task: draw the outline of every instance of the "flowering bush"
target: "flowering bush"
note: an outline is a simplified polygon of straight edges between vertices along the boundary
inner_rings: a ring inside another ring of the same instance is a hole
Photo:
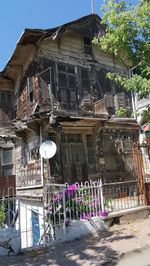
[[[101,208],[101,204],[99,194],[92,188],[78,188],[76,184],[73,184],[68,186],[65,190],[58,192],[54,194],[49,203],[47,215],[47,218],[53,223],[60,223],[60,221],[65,220],[66,220],[66,226],[69,225],[70,220],[75,219],[86,220],[92,218],[90,217],[99,216],[107,216],[109,211],[105,210],[102,212]]]

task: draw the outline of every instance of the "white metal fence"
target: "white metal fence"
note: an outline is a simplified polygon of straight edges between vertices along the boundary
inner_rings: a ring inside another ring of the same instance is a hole
[[[32,195],[17,197],[4,198],[0,200],[0,208],[5,207],[4,221],[1,223],[5,227],[14,227],[18,230],[20,230],[21,236],[21,247],[24,248],[47,243],[53,240],[57,240],[61,239],[61,234],[66,232],[66,228],[72,220],[89,220],[93,217],[97,216],[102,217],[107,216],[114,212],[132,208],[144,205],[144,196],[139,194],[136,181],[118,182],[119,183],[102,184],[101,180],[93,182],[77,183],[71,185],[65,184],[49,184],[47,185],[43,194]],[[0,222],[1,220],[1,210],[0,212]]]
[[[45,199],[47,212],[46,214],[48,219],[50,220],[52,224],[59,224],[63,222],[67,223],[72,220],[87,219],[94,216],[101,215],[101,213],[104,209],[104,203],[102,189],[102,184],[100,180],[95,182],[86,182],[81,184],[77,183],[70,185],[60,186],[53,184],[49,186],[47,192],[46,190],[46,195]]]
[[[139,191],[137,183],[138,182],[134,180],[134,181],[119,182],[115,183],[104,184],[103,187],[103,196],[105,199],[105,203],[109,202],[108,210],[110,213],[113,212],[129,209],[144,205],[145,203],[144,198],[144,194],[140,194]]]
[[[16,222],[17,224],[17,229],[19,229],[19,207],[20,209],[19,199],[16,199],[16,196],[15,191],[13,187],[9,187],[7,193],[3,193],[3,195],[0,199],[0,229],[8,228],[12,227],[16,227]],[[7,196],[4,195],[7,194]]]

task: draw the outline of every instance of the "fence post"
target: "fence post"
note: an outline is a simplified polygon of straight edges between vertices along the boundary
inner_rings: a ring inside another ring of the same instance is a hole
[[[65,236],[65,241],[66,239],[66,206],[65,193],[65,189],[63,189],[63,210],[64,220],[63,225],[63,229]]]
[[[21,217],[21,213],[20,208],[21,210],[20,206],[21,202],[20,204],[20,196],[17,196],[16,199],[16,201],[18,205],[18,229],[20,237],[20,248],[22,248],[22,241],[21,228],[21,220],[20,215]]]
[[[104,210],[104,203],[103,190],[102,180],[100,178],[100,185],[99,183],[100,190],[100,194],[101,204],[101,208],[103,212]]]

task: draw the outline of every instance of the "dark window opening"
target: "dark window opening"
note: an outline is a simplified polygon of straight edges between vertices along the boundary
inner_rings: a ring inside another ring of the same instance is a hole
[[[89,73],[88,69],[81,69],[81,83],[83,92],[83,96],[87,96],[90,92],[90,84]]]
[[[77,109],[78,102],[77,93],[77,89],[75,71],[75,67],[71,65],[60,63],[58,65],[58,83],[59,85],[58,98],[60,102],[62,110],[63,109]]]
[[[58,66],[58,70],[61,71],[66,72],[66,65],[62,63],[59,63]]]
[[[33,103],[34,101],[34,78],[33,77],[29,77],[27,80],[27,85],[28,93],[28,97],[29,103]]]
[[[90,38],[84,37],[84,50],[85,54],[92,55],[92,43]]]
[[[32,90],[29,94],[29,100],[32,104],[33,100],[33,92]]]

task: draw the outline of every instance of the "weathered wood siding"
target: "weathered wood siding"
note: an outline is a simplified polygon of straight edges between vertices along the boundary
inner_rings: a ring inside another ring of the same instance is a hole
[[[109,56],[104,54],[93,45],[92,44],[93,55],[85,54],[84,49],[83,37],[81,34],[69,32],[63,34],[58,38],[54,40],[50,37],[42,41],[37,55],[33,62],[29,66],[24,76],[23,82],[21,83],[20,91],[17,100],[17,117],[22,118],[31,114],[34,110],[36,103],[40,106],[41,110],[51,110],[51,104],[52,104],[49,93],[49,84],[52,90],[51,92],[57,110],[58,109],[67,110],[83,110],[94,111],[94,102],[95,102],[105,97],[103,96],[108,93],[112,95],[119,93],[112,82],[106,79],[106,73],[113,70],[114,66],[120,73],[127,74],[127,69],[119,64],[114,64],[113,59]],[[31,102],[30,98],[30,86],[28,86],[28,80],[32,78],[33,94],[33,98]],[[114,98],[113,101],[114,111],[115,113],[115,108],[119,108],[118,98]],[[64,63],[64,69],[60,70],[59,65]],[[68,67],[74,68],[73,72],[69,72]],[[47,100],[42,101],[44,96]],[[109,109],[109,104],[105,107]],[[131,108],[131,104],[129,104],[129,109]],[[131,97],[128,94],[127,97]]]
[[[38,117],[41,128],[40,134],[38,128],[31,126],[34,120],[27,124],[26,131],[23,132],[23,140],[17,146],[17,153],[16,157],[17,163],[16,171],[17,175],[17,187],[32,187],[40,185],[42,176],[41,173],[39,152],[40,138],[43,142],[48,139],[54,140],[57,146],[57,155],[49,161],[51,168],[51,174],[55,178],[55,182],[66,182],[73,183],[77,181],[82,181],[91,177],[97,179],[103,171],[112,172],[126,171],[129,162],[116,146],[114,142],[110,140],[111,134],[111,128],[107,135],[103,130],[107,122],[102,121],[101,117],[107,117],[115,114],[116,110],[122,107],[131,110],[131,102],[130,95],[125,92],[106,77],[106,72],[115,70],[124,75],[128,75],[128,70],[125,66],[117,62],[109,55],[102,52],[99,48],[92,44],[88,36],[89,32],[93,36],[92,29],[95,28],[88,25],[75,25],[76,31],[73,30],[74,25],[70,30],[56,32],[51,36],[47,37],[38,43],[37,53],[27,67],[19,86],[16,94],[17,104],[17,118],[22,119],[34,114]],[[58,132],[50,122],[49,117],[52,110],[59,117],[58,124],[64,131]],[[44,182],[48,181],[47,163],[44,163]],[[74,122],[71,116],[80,117],[79,121]],[[109,181],[117,181],[117,177],[111,176]],[[114,131],[118,130],[117,126],[111,126]],[[92,115],[93,121],[88,121],[84,118],[91,118]],[[94,121],[94,116],[99,119]],[[40,113],[46,116],[39,116]],[[109,125],[107,125],[107,130],[109,129]]]
[[[39,149],[39,142],[40,144],[39,136],[39,132],[34,132],[36,133],[30,131],[26,134],[28,135],[24,135],[24,140],[17,141],[16,146],[15,161],[16,159],[16,186],[19,187],[27,187],[38,186],[42,185],[41,174],[40,162]]]

